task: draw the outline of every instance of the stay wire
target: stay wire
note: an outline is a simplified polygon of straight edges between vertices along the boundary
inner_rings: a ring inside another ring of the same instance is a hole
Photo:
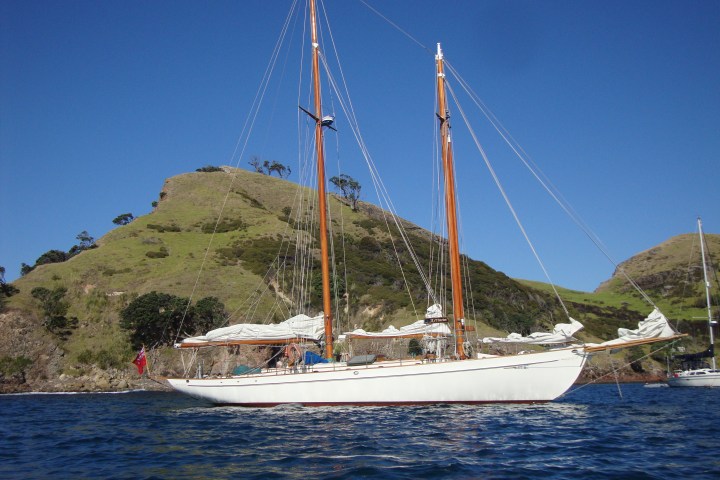
[[[511,149],[546,191],[566,213],[571,219],[585,234],[591,241],[638,292],[648,304],[659,310],[657,306],[646,293],[613,258],[609,253],[607,248],[599,238],[581,218],[578,214],[562,196],[557,188],[549,180],[529,156],[512,137],[506,129],[485,105],[450,63],[446,61],[448,69],[495,129]]]
[[[550,277],[549,273],[546,268],[535,248],[508,196],[484,149],[480,143],[471,125],[450,84],[446,82],[447,88],[453,98],[458,109],[475,143],[476,147],[481,155],[495,183],[526,241],[528,245],[549,282],[565,313],[570,318],[569,312]]]
[[[231,158],[237,157],[236,168],[237,168],[247,146],[253,128],[269,84],[269,80],[275,67],[281,47],[284,42],[293,13],[298,1],[294,0],[284,22],[262,79],[255,96],[252,107],[246,118],[245,123],[237,141]],[[208,259],[211,247],[237,177],[237,170],[231,174],[231,180],[227,190],[210,238],[186,307],[184,311],[173,343],[177,343],[182,332],[182,328],[187,317],[191,303],[200,282],[201,277]],[[167,331],[168,323],[166,323],[163,334]]]

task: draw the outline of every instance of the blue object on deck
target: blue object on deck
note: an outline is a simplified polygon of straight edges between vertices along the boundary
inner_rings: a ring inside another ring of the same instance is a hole
[[[303,359],[305,365],[313,365],[319,363],[328,363],[328,360],[315,353],[309,351],[305,351]]]
[[[246,365],[239,365],[234,368],[234,369],[232,373],[234,375],[241,375],[250,374],[261,373],[261,368],[258,367],[252,368]]]

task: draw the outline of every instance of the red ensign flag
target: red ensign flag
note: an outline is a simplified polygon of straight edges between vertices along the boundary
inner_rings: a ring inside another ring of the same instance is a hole
[[[137,355],[135,359],[134,359],[132,363],[136,365],[138,370],[138,374],[142,375],[144,368],[147,364],[144,347],[143,347]]]

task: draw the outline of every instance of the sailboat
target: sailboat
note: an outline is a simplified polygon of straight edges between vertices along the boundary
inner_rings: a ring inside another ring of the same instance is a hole
[[[706,243],[703,231],[701,218],[697,218],[697,222],[701,251],[706,300],[709,340],[710,346],[705,350],[698,353],[674,355],[674,359],[682,362],[683,369],[672,372],[667,380],[668,384],[673,387],[720,387],[720,371],[717,367],[714,351],[714,334],[713,329],[718,323],[713,317],[706,251]],[[710,365],[706,362],[710,358]]]
[[[298,404],[306,406],[350,405],[401,405],[447,403],[477,404],[490,403],[531,403],[552,401],[565,393],[578,378],[589,357],[595,352],[675,339],[677,335],[657,309],[635,330],[623,330],[617,339],[599,344],[583,344],[572,337],[583,325],[572,319],[546,334],[512,337],[514,343],[546,346],[544,350],[533,349],[508,355],[472,353],[467,337],[468,327],[465,322],[455,185],[455,171],[446,90],[446,71],[443,51],[438,43],[435,57],[439,140],[443,170],[452,300],[452,319],[443,313],[443,306],[431,304],[423,318],[400,329],[391,327],[381,332],[352,331],[345,334],[347,339],[421,339],[432,348],[420,357],[385,360],[374,354],[359,355],[342,360],[334,357],[335,339],[331,292],[324,148],[324,129],[330,124],[323,112],[320,87],[320,51],[315,0],[309,0],[309,26],[312,54],[314,112],[302,109],[314,122],[314,140],[317,168],[317,204],[324,312],[320,315],[300,314],[273,325],[239,324],[218,329],[201,336],[188,338],[176,344],[179,349],[225,348],[246,345],[274,346],[287,363],[219,376],[204,375],[199,369],[194,377],[166,379],[176,391],[219,405],[270,407],[283,404]],[[306,341],[324,345],[322,358],[310,357],[300,348]]]

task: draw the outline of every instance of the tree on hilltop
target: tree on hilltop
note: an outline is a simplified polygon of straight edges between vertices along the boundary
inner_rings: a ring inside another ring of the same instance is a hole
[[[339,190],[344,198],[350,202],[351,209],[356,212],[357,208],[357,203],[359,200],[361,188],[360,183],[350,176],[342,173],[340,176],[335,176],[330,179],[330,182]]]
[[[280,178],[287,178],[291,173],[291,169],[288,167],[276,161],[269,162],[265,160],[264,166],[268,173],[268,175],[272,175],[273,173],[277,173]]]
[[[287,178],[291,173],[291,168],[276,161],[264,160],[263,162],[258,156],[252,156],[250,161],[248,162],[254,169],[256,173],[261,173],[265,175],[272,175],[273,173],[277,174],[281,178]]]
[[[0,312],[3,308],[5,303],[5,298],[9,297],[19,292],[19,290],[9,283],[5,282],[5,267],[0,266]]]
[[[33,268],[41,265],[53,263],[60,263],[66,261],[68,257],[67,253],[61,250],[53,249],[44,253],[37,259]]]
[[[88,232],[84,230],[75,237],[80,243],[74,246],[68,251],[66,259],[69,259],[83,251],[91,249],[96,248],[95,240]]]
[[[29,273],[33,270],[34,270],[34,267],[24,262],[21,263],[20,275],[23,276],[27,275]]]
[[[114,219],[112,221],[113,224],[120,225],[120,226],[129,224],[130,223],[134,220],[134,217],[132,213],[126,213],[119,215]]]
[[[209,173],[214,172],[223,171],[223,169],[219,167],[215,166],[208,165],[203,167],[196,169],[196,172],[200,172]]]
[[[252,156],[250,161],[248,162],[254,169],[256,173],[265,173],[263,169],[263,166],[259,157],[255,156]]]

